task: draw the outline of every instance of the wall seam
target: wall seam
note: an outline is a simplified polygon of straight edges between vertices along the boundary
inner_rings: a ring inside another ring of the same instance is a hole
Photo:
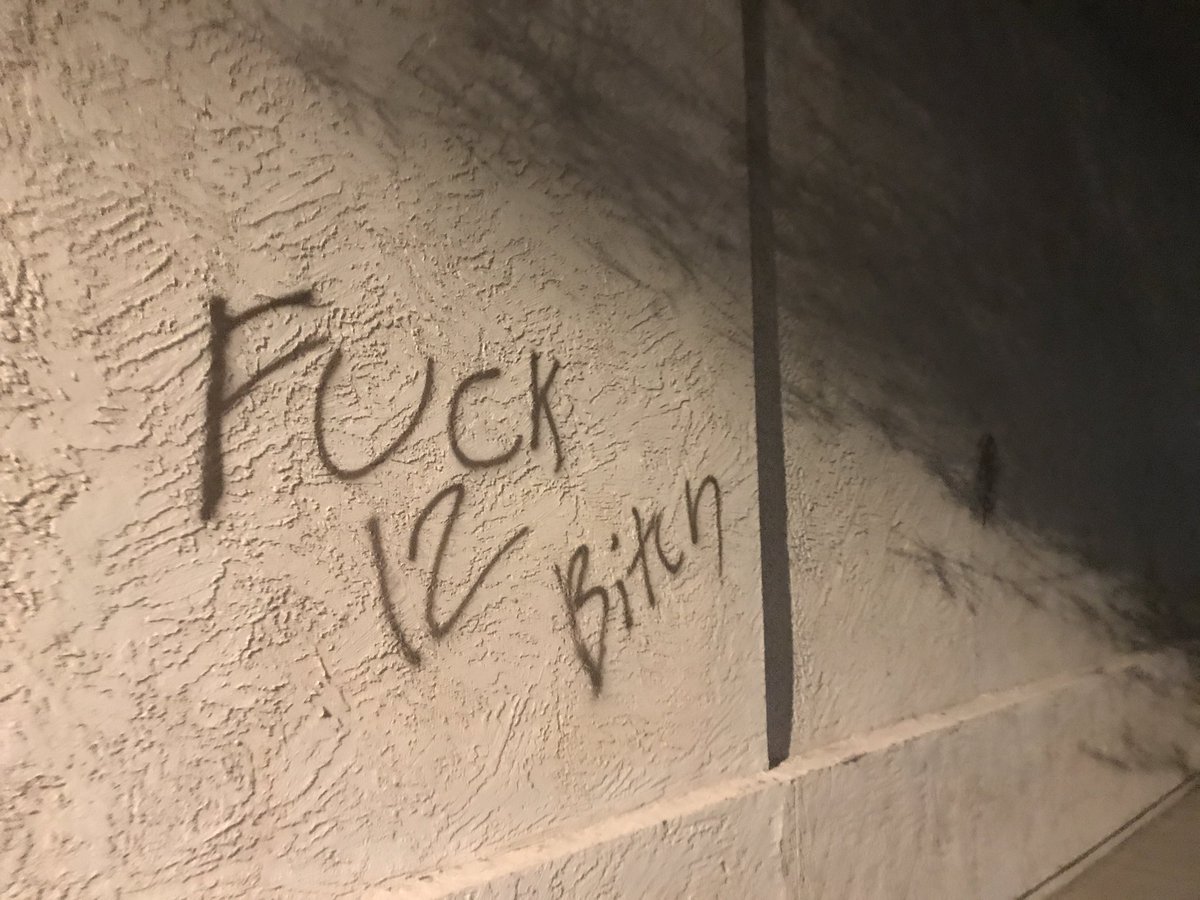
[[[790,572],[788,555],[787,498],[784,453],[774,225],[772,208],[769,115],[767,97],[765,0],[742,0],[743,50],[755,396],[765,684],[766,728],[769,767],[775,767],[788,757],[793,723],[793,674],[794,658]]]
[[[924,714],[818,747],[798,755],[770,771],[721,781],[678,794],[572,829],[547,834],[529,843],[505,849],[490,858],[476,859],[377,887],[386,895],[403,890],[406,896],[435,898],[465,890],[594,848],[710,810],[727,803],[793,785],[818,772],[856,763],[867,757],[885,753],[910,743],[955,730],[968,723],[1012,710],[1093,682],[1103,682],[1144,666],[1169,664],[1178,659],[1179,647],[1122,654],[1099,666],[1079,669],[987,694],[936,712]]]

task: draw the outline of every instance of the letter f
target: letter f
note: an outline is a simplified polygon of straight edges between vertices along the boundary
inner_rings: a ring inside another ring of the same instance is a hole
[[[228,372],[227,353],[230,338],[235,329],[267,312],[284,307],[312,307],[315,301],[311,291],[303,290],[263,302],[237,315],[228,315],[225,298],[214,297],[209,300],[210,330],[210,358],[205,407],[205,440],[202,461],[200,518],[205,521],[211,520],[224,489],[222,425],[225,414],[266,377],[327,342],[325,337],[307,338],[291,350],[263,367],[243,384],[226,395],[226,384]]]

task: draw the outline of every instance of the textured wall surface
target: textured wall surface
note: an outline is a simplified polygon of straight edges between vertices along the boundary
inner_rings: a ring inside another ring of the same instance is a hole
[[[1184,657],[1160,648],[1147,590],[1192,584],[1185,473],[1193,444],[1185,353],[1191,320],[1172,311],[1200,256],[1143,261],[1196,195],[1130,168],[1140,122],[1036,34],[1017,7],[975,6],[950,16],[903,3],[771,5],[767,85],[775,171],[795,661],[792,758],[767,773],[741,12],[732,0],[634,5],[585,0],[372,3],[56,0],[0,7],[0,880],[14,896],[1009,897],[1027,890],[1178,782],[1197,759]],[[1153,146],[1162,173],[1180,170],[1168,146]]]
[[[1162,127],[1105,94],[1105,83],[1039,34],[1020,7],[977,2],[950,16],[897,0],[885,4],[777,3],[772,7],[770,104],[775,187],[797,659],[797,742],[820,742],[1095,661],[1155,640],[1154,593],[1190,591],[1196,559],[1186,542],[1195,513],[1180,510],[1189,489],[1178,468],[1177,442],[1200,445],[1193,417],[1168,414],[1195,381],[1166,374],[1187,371],[1191,353],[1178,336],[1198,331],[1189,249],[1200,236],[1187,207],[1200,185],[1178,148],[1161,141]],[[1150,248],[1146,233],[1173,227],[1179,242]],[[950,63],[951,47],[969,63]]]
[[[728,2],[657,11],[672,27],[602,4],[372,4],[94,3],[6,5],[2,34],[0,282],[3,550],[0,880],[16,894],[207,896],[352,892],[560,826],[584,824],[679,790],[761,769],[761,648],[752,387],[737,8]]]
[[[1017,735],[998,752],[975,732],[924,743],[867,788],[847,774],[828,799],[896,795],[885,815],[851,822],[896,853],[865,881],[850,880],[847,858],[811,877],[831,896],[889,895],[932,896],[1012,896],[1096,842],[1189,770],[1198,746],[1194,730],[1146,725],[1139,693],[1112,687],[1106,716],[1096,715],[1088,692],[1058,691],[1059,678],[1158,644],[1196,591],[1194,463],[1196,451],[1194,340],[1200,329],[1194,297],[1199,183],[1185,142],[1154,115],[1152,103],[1119,96],[1105,74],[1050,41],[1018,3],[974,2],[948,9],[902,0],[857,3],[782,0],[771,4],[767,51],[794,633],[793,754],[806,752],[1007,691],[1030,705]],[[1012,858],[968,876],[991,831]],[[1124,773],[1129,785],[1098,790],[1097,759]],[[927,770],[955,773],[940,779],[902,776]],[[1107,714],[1126,718],[1114,736]]]

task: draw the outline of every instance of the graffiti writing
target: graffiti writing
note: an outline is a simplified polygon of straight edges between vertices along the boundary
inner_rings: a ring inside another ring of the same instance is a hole
[[[526,526],[517,529],[512,535],[492,556],[473,581],[464,598],[445,619],[439,621],[435,610],[442,563],[452,532],[460,517],[465,488],[461,483],[455,483],[440,492],[422,509],[412,529],[408,549],[408,561],[416,561],[421,531],[429,516],[447,497],[452,498],[452,505],[435,552],[425,600],[425,620],[430,633],[435,639],[444,636],[456,623],[475,596],[483,581],[501,559],[530,532]]]
[[[594,693],[599,694],[603,685],[612,595],[608,586],[592,581],[590,573],[593,558],[591,545],[584,544],[575,548],[564,570],[556,564],[552,567],[558,587],[566,606],[570,636],[576,654]],[[684,550],[680,549],[673,557],[663,545],[663,510],[655,510],[647,515],[635,506],[631,510],[635,550],[622,575],[613,581],[610,589],[620,598],[623,627],[628,632],[635,627],[629,588],[625,580],[636,572],[640,573],[645,602],[651,609],[659,604],[654,582],[657,574],[673,578],[681,573],[685,562]],[[692,546],[700,544],[699,506],[706,487],[712,495],[719,576],[723,574],[723,540],[721,516],[721,490],[716,477],[709,475],[704,478],[693,495],[690,481],[685,481],[684,498]],[[600,603],[599,623],[594,640],[590,644],[583,632],[580,616],[585,606]],[[609,543],[610,553],[621,550],[620,536],[614,532]]]
[[[306,290],[264,301],[237,315],[231,315],[227,312],[225,299],[217,297],[209,300],[209,369],[206,390],[204,444],[202,459],[200,517],[206,521],[212,518],[224,491],[223,424],[225,415],[254,388],[269,376],[327,342],[326,338],[316,338],[303,341],[291,350],[264,366],[246,382],[230,392],[226,392],[228,364],[227,355],[231,337],[236,329],[269,312],[286,308],[314,306],[314,296]]]
[[[651,609],[658,605],[661,584],[680,575],[688,559],[681,544],[664,535],[664,510],[631,507],[628,545],[615,576],[602,583],[593,579],[594,552],[588,543],[575,548],[565,567],[550,567],[567,609],[570,640],[594,693],[599,693],[603,685],[609,621],[614,596],[618,599],[625,631],[635,628],[632,597],[638,592]],[[226,415],[270,376],[330,342],[324,337],[307,338],[267,363],[240,385],[229,387],[229,349],[232,336],[242,326],[271,312],[315,308],[314,294],[306,290],[263,301],[238,314],[231,314],[223,297],[209,300],[209,368],[206,388],[204,442],[201,463],[200,518],[207,522],[215,516],[225,490],[223,431]],[[471,607],[495,569],[533,532],[528,524],[515,528],[478,569],[464,594],[445,605],[442,588],[444,560],[453,541],[460,541],[468,490],[463,480],[454,480],[426,501],[409,530],[405,562],[415,566],[428,562],[423,609],[424,629],[436,643],[453,631]],[[483,368],[459,379],[447,397],[445,433],[451,455],[465,471],[496,468],[512,461],[525,446],[532,452],[553,448],[553,472],[562,471],[566,457],[553,404],[555,380],[562,364],[532,349],[528,356],[528,431],[492,436],[488,451],[463,445],[463,409],[506,375],[500,367]],[[329,422],[326,400],[345,358],[340,344],[331,351],[317,380],[313,404],[312,425],[317,458],[326,473],[338,481],[351,482],[369,475],[394,457],[429,416],[437,393],[438,365],[432,355],[425,358],[420,392],[402,429],[380,450],[365,460],[335,459],[328,437],[337,424]],[[378,515],[370,515],[365,526],[384,627],[400,658],[419,668],[425,659],[411,638],[390,587],[389,563]],[[692,548],[707,542],[715,545],[717,575],[723,576],[724,552],[721,488],[715,476],[707,474],[695,488],[685,479],[682,501]],[[582,627],[580,613],[599,604],[599,631],[589,640]],[[621,538],[614,532],[609,543],[610,558],[622,552]],[[711,510],[710,524],[703,525],[702,505],[707,496]],[[442,516],[439,534],[434,538],[436,516]]]
[[[360,466],[347,468],[339,465],[332,459],[326,440],[326,427],[324,417],[324,400],[333,377],[336,373],[342,358],[342,351],[339,346],[329,358],[319,380],[314,407],[314,434],[318,455],[326,470],[336,478],[346,481],[358,479],[368,474],[385,462],[410,438],[420,423],[432,399],[434,383],[434,361],[431,357],[427,359],[423,391],[417,406],[405,429],[380,453]]]
[[[244,383],[229,390],[228,359],[230,341],[236,330],[269,312],[298,308],[315,308],[313,292],[305,290],[264,301],[237,315],[229,314],[225,298],[215,297],[209,300],[209,368],[206,388],[204,446],[202,455],[200,518],[207,521],[213,518],[224,492],[223,426],[226,415],[268,377],[329,342],[325,337],[308,338],[261,368]],[[343,348],[337,345],[328,358],[317,383],[313,411],[313,430],[317,455],[324,469],[337,480],[352,481],[366,476],[389,460],[409,440],[430,410],[436,388],[436,364],[432,356],[426,359],[421,395],[404,429],[375,456],[356,466],[335,460],[329,446],[330,427],[325,411],[326,399],[344,358]],[[511,461],[524,444],[524,435],[516,435],[507,448],[488,456],[475,456],[462,447],[460,412],[468,395],[503,376],[502,369],[494,367],[474,373],[460,380],[450,395],[446,431],[452,455],[466,469],[489,468]],[[550,393],[561,364],[553,359],[543,378],[541,372],[542,354],[530,351],[530,399],[529,448],[535,452],[542,447],[543,424],[553,444],[555,472],[561,471],[565,458]]]

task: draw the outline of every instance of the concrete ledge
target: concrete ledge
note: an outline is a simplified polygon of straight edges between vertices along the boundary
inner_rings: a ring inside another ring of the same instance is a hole
[[[924,896],[1012,897],[1034,887],[1184,780],[1200,749],[1195,728],[1184,715],[1190,702],[1186,661],[1177,650],[1121,655],[1100,668],[1063,675],[983,697],[944,712],[915,718],[805,754],[761,775],[728,781],[660,801],[577,830],[553,834],[455,866],[373,886],[374,897],[642,896],[865,897]]]

